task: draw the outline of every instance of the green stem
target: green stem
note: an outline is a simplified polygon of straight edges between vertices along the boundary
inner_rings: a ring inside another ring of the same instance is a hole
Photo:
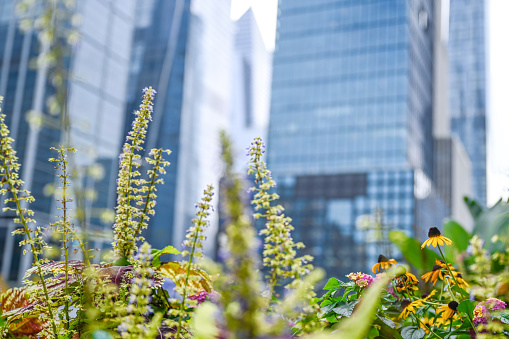
[[[141,228],[147,213],[148,207],[150,200],[150,195],[155,185],[155,181],[157,176],[157,171],[159,167],[160,162],[162,158],[162,149],[159,149],[158,152],[156,160],[156,164],[154,165],[153,172],[154,170],[151,180],[146,199],[144,208],[139,222],[135,231],[134,236],[135,242],[138,235],[141,231]]]
[[[415,314],[411,313],[415,320],[416,319],[420,325],[421,323],[422,325],[423,326],[431,333],[438,338],[442,339],[442,338],[432,331],[434,330],[430,329],[432,328],[425,325],[425,324],[421,322],[421,321]]]
[[[184,282],[182,300],[180,306],[180,310],[179,314],[178,325],[176,334],[175,339],[179,339],[180,334],[182,329],[182,315],[184,311],[185,302],[187,294],[187,290],[190,273],[193,259],[197,241],[199,236],[199,232],[197,231],[194,236],[192,250],[191,248],[190,256],[186,273],[186,277]],[[196,224],[200,226],[204,216],[200,214],[199,220]]]
[[[62,159],[63,173],[63,185],[62,189],[63,193],[62,199],[63,209],[63,217],[62,221],[63,231],[64,257],[65,255],[65,294],[69,293],[68,288],[69,269],[68,264],[68,255],[67,236],[69,227],[68,226],[66,190],[67,190],[67,163],[64,157],[64,152],[63,149],[61,155]],[[66,330],[69,330],[70,323],[69,306],[69,301],[65,296],[65,300],[64,311],[65,312],[66,322],[65,326]]]
[[[34,262],[38,269],[38,273],[41,280],[41,284],[43,288],[44,295],[46,299],[47,307],[48,312],[51,319],[52,328],[55,338],[58,338],[58,333],[54,318],[53,312],[51,306],[51,299],[50,299],[45,280],[37,253],[38,251],[35,246],[32,239],[31,234],[30,236],[31,231],[24,216],[24,212],[20,205],[20,201],[17,196],[16,191],[17,190],[14,186],[10,174],[9,167],[6,162],[5,158],[4,156],[2,160],[5,173],[7,178],[13,198],[17,208],[20,219],[24,228],[25,234],[26,234],[31,246],[32,252],[34,256]]]
[[[450,275],[458,288],[460,288],[459,284],[457,282],[455,277],[450,268],[440,247],[440,245],[437,245],[438,248],[444,262]],[[450,285],[447,280],[448,285],[451,290],[451,295],[453,295],[453,293],[452,289]],[[460,292],[460,297],[462,301],[463,299],[463,297],[461,293]],[[446,280],[448,279],[444,277]]]

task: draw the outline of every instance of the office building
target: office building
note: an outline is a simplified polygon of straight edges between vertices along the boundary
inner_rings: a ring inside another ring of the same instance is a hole
[[[126,131],[130,129],[131,113],[138,108],[141,88],[152,85],[157,91],[153,117],[145,147],[147,152],[154,147],[171,149],[172,154],[166,158],[171,163],[164,178],[165,184],[159,187],[155,216],[151,218],[145,237],[157,249],[171,244],[177,246],[183,239],[185,233],[196,213],[195,203],[199,201],[207,184],[213,184],[217,189],[221,170],[219,131],[227,128],[230,103],[231,68],[233,43],[233,30],[230,18],[230,1],[184,0],[171,1],[161,0],[138,0],[136,12],[138,17],[134,34],[128,91],[129,102],[127,112]],[[214,232],[217,227],[217,216],[213,214],[209,232]]]
[[[360,269],[368,271],[381,253],[398,259],[402,256],[381,235],[380,229],[397,229],[419,238],[426,236],[429,227],[440,225],[449,211],[437,192],[433,180],[433,51],[435,18],[432,0],[399,1],[308,1],[296,0],[279,2],[278,31],[274,56],[271,110],[268,143],[268,164],[278,183],[277,189],[287,213],[293,220],[295,238],[307,244],[307,252],[315,257],[315,264],[338,276]],[[376,210],[381,210],[382,221],[366,225],[363,221]]]
[[[267,135],[270,106],[270,95],[272,72],[272,53],[268,52],[264,43],[252,9],[250,7],[235,23],[235,36],[232,69],[232,100],[230,118],[229,132],[234,146],[235,168],[237,172],[245,172],[247,165],[246,149],[251,143],[255,137],[261,137],[265,140]]]
[[[7,115],[6,121],[10,128],[21,165],[21,175],[26,187],[36,199],[30,206],[39,225],[43,226],[53,221],[58,211],[52,192],[59,183],[55,177],[54,165],[47,161],[56,154],[49,149],[68,140],[80,153],[75,157],[69,156],[71,166],[80,173],[72,186],[84,193],[94,192],[98,200],[83,199],[84,214],[77,226],[93,230],[111,227],[111,223],[101,223],[99,217],[105,209],[113,210],[115,204],[115,181],[118,168],[118,155],[123,129],[131,39],[135,13],[134,0],[90,0],[78,1],[74,10],[81,18],[81,24],[76,28],[81,38],[75,46],[64,46],[70,52],[65,59],[65,66],[70,75],[68,86],[68,110],[71,127],[66,134],[62,133],[61,116],[52,115],[46,103],[55,92],[51,82],[52,68],[33,68],[34,60],[45,47],[40,45],[36,31],[23,32],[19,28],[19,20],[15,12],[15,0],[0,0],[0,95],[4,96],[2,112]],[[1,273],[5,280],[20,282],[32,259],[30,255],[21,256],[22,249],[18,247],[19,238],[10,236],[15,227],[11,215],[3,214],[0,224]],[[90,238],[90,246],[104,247],[103,240]],[[41,7],[36,7],[34,12],[29,11],[27,16],[37,16]],[[39,124],[28,124],[28,120],[35,122],[43,122]],[[73,208],[76,213],[76,204]]]
[[[463,144],[472,162],[472,184],[473,196],[481,205],[486,205],[486,75],[486,0],[455,0],[450,2],[449,43],[449,88],[451,123],[451,129]]]

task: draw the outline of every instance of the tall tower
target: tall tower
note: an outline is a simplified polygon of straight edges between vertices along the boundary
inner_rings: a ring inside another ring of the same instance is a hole
[[[104,209],[112,209],[115,205],[115,181],[118,169],[118,155],[123,127],[126,98],[125,91],[128,73],[133,23],[135,19],[135,2],[131,0],[83,0],[76,3],[75,11],[83,18],[78,28],[80,39],[65,62],[65,66],[71,74],[68,85],[68,108],[70,125],[68,141],[78,152],[72,167],[83,173],[90,173],[87,169],[95,169],[97,176],[86,174],[79,177],[79,182],[74,182],[73,186],[79,185],[83,193],[94,191],[99,198],[94,202],[87,202],[85,220],[88,230],[112,226],[101,222],[99,216]],[[0,0],[0,95],[4,96],[3,113],[7,115],[6,121],[15,140],[15,145],[21,165],[22,177],[35,199],[30,208],[34,210],[36,219],[42,226],[52,221],[57,211],[51,189],[60,182],[55,178],[54,165],[47,160],[56,155],[49,148],[64,143],[59,117],[51,114],[46,103],[54,93],[49,71],[45,67],[34,69],[31,65],[41,49],[36,32],[22,32],[19,28],[19,21],[15,11],[15,0]],[[31,255],[21,255],[22,249],[17,246],[20,239],[10,235],[15,226],[11,216],[3,214],[0,220],[1,273],[5,280],[20,281],[25,271],[31,264]],[[90,239],[91,246],[103,248],[103,241]],[[33,116],[39,117],[39,124],[29,124]]]
[[[266,140],[270,107],[270,84],[272,76],[272,54],[268,52],[264,43],[252,9],[250,7],[235,23],[235,37],[234,54],[232,66],[232,100],[229,131],[235,148],[236,168],[239,172],[245,172],[247,161],[245,149],[249,146],[253,139],[259,136]]]
[[[434,189],[433,178],[432,99],[434,22],[433,0],[396,1],[374,0],[370,1],[312,1],[280,1],[279,6],[278,31],[274,56],[271,110],[268,144],[268,164],[278,182],[277,191],[281,196],[288,215],[292,217],[296,238],[306,243],[308,253],[316,257],[316,265],[326,268],[329,274],[345,274],[354,269],[367,268],[375,263],[379,254],[401,256],[394,249],[388,254],[389,248],[376,230],[362,227],[361,216],[381,210],[386,228],[403,230],[410,235],[420,237],[427,232],[428,227],[439,225],[447,213],[445,205]]]
[[[455,0],[450,3],[449,65],[451,128],[463,143],[472,163],[472,181],[474,198],[478,200],[482,205],[486,205],[486,78],[486,2],[482,0]]]
[[[173,153],[167,158],[171,163],[164,178],[165,184],[158,188],[158,197],[155,216],[150,220],[150,225],[145,235],[154,247],[159,248],[182,241],[186,230],[195,214],[195,205],[207,184],[212,184],[217,188],[221,169],[219,131],[227,128],[230,103],[230,69],[233,44],[232,25],[230,18],[230,1],[184,0],[169,1],[163,0],[138,0],[136,10],[139,17],[134,35],[128,94],[129,102],[125,129],[129,130],[133,112],[138,106],[140,89],[146,86],[153,86],[158,92],[155,101],[153,121],[149,129],[146,147],[147,153],[152,147],[169,148]],[[211,233],[217,226],[217,221],[211,222]]]

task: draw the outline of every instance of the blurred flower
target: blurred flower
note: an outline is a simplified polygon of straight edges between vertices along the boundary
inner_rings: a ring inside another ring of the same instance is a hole
[[[378,263],[375,264],[372,268],[372,272],[375,274],[383,269],[386,270],[392,265],[393,266],[397,264],[396,260],[392,259],[387,259],[384,255],[380,254],[378,258]]]
[[[433,283],[433,287],[435,285],[438,279],[443,280],[444,278],[441,269],[443,268],[439,265],[435,265],[432,270],[433,271],[428,272],[421,276],[421,277],[426,283],[429,281],[431,281]]]
[[[506,308],[506,303],[496,298],[490,298],[488,299],[487,299],[485,304],[487,305],[489,309],[493,311],[498,310],[502,310]]]
[[[487,324],[487,312],[486,308],[483,304],[479,304],[474,308],[473,313],[474,318],[473,321],[475,325],[483,324]]]
[[[424,329],[425,333],[428,334],[430,329],[433,327],[434,323],[434,318],[431,318],[425,317],[421,319],[420,327]]]
[[[436,320],[436,324],[441,324],[443,325],[450,319],[458,313],[457,310],[458,304],[456,301],[452,301],[447,304],[448,305],[443,305],[439,307],[436,311],[436,315],[441,313],[440,317]]]
[[[402,319],[400,318],[406,319],[410,313],[416,313],[416,309],[420,307],[421,307],[421,305],[418,301],[412,302],[409,300],[407,300],[406,299],[401,301],[401,306],[403,310],[399,316],[398,319]]]

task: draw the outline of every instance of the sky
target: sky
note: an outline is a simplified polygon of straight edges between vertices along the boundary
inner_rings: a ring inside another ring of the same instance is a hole
[[[509,12],[509,0],[486,0],[488,8],[487,15],[487,87],[488,91],[487,104],[487,173],[488,181],[487,186],[488,194],[487,201],[489,206],[497,202],[502,196],[506,200],[509,196],[509,84],[509,45],[507,41],[509,30],[509,20],[506,19]],[[231,16],[235,21],[251,6],[260,28],[265,44],[270,51],[274,49],[276,30],[277,0],[232,0],[232,9]]]

